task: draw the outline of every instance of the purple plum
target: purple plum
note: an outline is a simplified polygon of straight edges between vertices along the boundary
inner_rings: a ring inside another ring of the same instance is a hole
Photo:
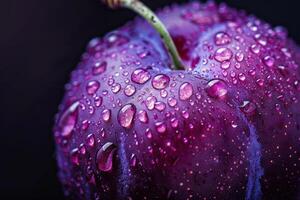
[[[91,40],[76,69],[72,72],[70,81],[66,86],[66,92],[57,114],[54,128],[59,176],[66,195],[69,199],[84,200],[219,200],[300,199],[300,49],[287,35],[287,31],[281,27],[272,28],[269,24],[253,16],[229,7],[224,4],[194,2],[181,5],[173,5],[160,10],[157,14],[171,36],[181,59],[174,69],[174,56],[156,30],[145,19],[139,18],[108,34],[104,37]]]

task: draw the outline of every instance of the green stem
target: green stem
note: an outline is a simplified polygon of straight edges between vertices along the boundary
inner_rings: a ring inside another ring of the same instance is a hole
[[[160,35],[169,53],[171,58],[172,58],[173,64],[172,68],[176,70],[182,70],[186,69],[182,62],[176,47],[168,31],[164,25],[158,17],[145,5],[140,1],[138,0],[104,0],[104,2],[108,5],[113,8],[120,7],[124,7],[133,10],[147,20],[156,30]]]

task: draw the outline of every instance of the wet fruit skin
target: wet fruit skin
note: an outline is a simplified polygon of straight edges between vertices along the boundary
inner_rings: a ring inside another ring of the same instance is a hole
[[[196,199],[248,199],[300,199],[300,51],[293,41],[287,38],[287,32],[281,27],[274,28],[259,19],[228,7],[224,4],[217,5],[213,3],[202,4],[195,2],[179,6],[175,5],[163,9],[158,14],[173,37],[185,66],[189,66],[189,70],[169,70],[171,62],[159,36],[145,20],[137,19],[101,38],[92,39],[77,68],[72,72],[70,81],[66,86],[66,94],[59,108],[54,129],[60,180],[69,199],[129,200],[154,199],[189,200]]]

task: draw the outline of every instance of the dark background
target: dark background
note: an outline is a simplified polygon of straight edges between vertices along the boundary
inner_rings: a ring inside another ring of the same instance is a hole
[[[70,73],[75,66],[88,41],[95,36],[102,36],[107,32],[123,24],[135,14],[125,10],[116,12],[108,9],[100,4],[99,0],[0,0],[0,110],[0,199],[13,199],[20,197],[27,199],[64,199],[56,174],[56,165],[54,153],[54,144],[52,136],[53,117],[64,92],[64,85],[68,80]],[[227,0],[229,5],[246,10],[267,21],[274,25],[283,25],[289,30],[290,36],[300,43],[300,12],[297,6],[297,0]],[[150,7],[155,8],[175,2],[184,2],[188,1],[156,0],[144,0]]]

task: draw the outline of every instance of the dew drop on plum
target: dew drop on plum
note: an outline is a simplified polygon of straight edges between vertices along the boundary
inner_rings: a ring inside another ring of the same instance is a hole
[[[260,47],[258,45],[254,44],[252,46],[251,44],[250,50],[255,54],[261,53],[260,52]]]
[[[151,96],[147,98],[145,102],[146,107],[150,110],[153,110],[155,106],[156,101],[157,101],[156,97],[152,96]]]
[[[101,74],[105,72],[107,67],[107,62],[105,61],[101,62],[96,62],[93,67],[92,69],[92,73],[95,75],[97,75]]]
[[[227,33],[223,32],[220,32],[216,33],[214,38],[215,44],[220,46],[221,45],[225,45],[230,43],[231,42],[231,38]]]
[[[117,93],[120,91],[121,87],[122,86],[118,83],[114,83],[111,88],[111,91],[116,94]]]
[[[77,121],[78,115],[79,102],[77,101],[70,106],[68,108],[62,115],[62,116],[59,121],[60,133],[61,136],[63,137],[67,137],[71,136],[73,130]]]
[[[132,167],[136,167],[137,163],[137,158],[135,154],[132,154],[130,158],[130,166]]]
[[[120,110],[118,114],[118,121],[121,126],[128,129],[129,128],[132,126],[136,111],[136,109],[135,105],[131,104],[125,104]]]
[[[243,103],[240,107],[240,108],[244,114],[245,113],[247,115],[254,115],[256,111],[256,107],[255,104],[249,101],[243,101]]]
[[[169,121],[171,122],[171,126],[174,128],[177,128],[179,123],[179,120],[177,118],[173,118]]]
[[[226,96],[227,92],[228,92],[226,83],[222,80],[218,79],[213,79],[209,81],[206,87],[206,91],[209,96],[213,98],[222,99],[224,99]]]
[[[274,65],[275,61],[275,59],[274,58],[270,56],[267,56],[263,58],[263,62],[266,66],[271,67]]]
[[[230,60],[232,57],[232,52],[229,48],[223,47],[218,49],[217,49],[214,56],[215,60],[219,62],[222,62]]]
[[[165,126],[164,122],[158,122],[156,123],[155,124],[156,130],[158,133],[162,133],[166,132],[166,124]]]
[[[112,171],[113,167],[114,155],[116,150],[116,146],[112,143],[110,142],[108,142],[102,146],[98,151],[96,157],[96,161],[97,169],[100,171],[104,172],[108,172]]]
[[[242,62],[244,59],[244,54],[241,52],[237,52],[235,56],[235,58],[238,62]]]
[[[95,138],[94,134],[89,134],[87,137],[86,142],[89,147],[94,147],[95,143]]]
[[[74,150],[73,148],[70,154],[71,160],[71,161],[73,164],[78,166],[79,164],[79,152],[78,148],[74,148]]]
[[[144,123],[148,123],[148,121],[149,121],[147,112],[144,110],[140,110],[138,113],[138,118],[140,122]]]
[[[103,99],[102,97],[95,97],[94,102],[96,107],[100,107],[102,105]]]
[[[189,83],[186,82],[182,84],[179,89],[179,98],[182,100],[187,100],[192,96],[193,92],[193,86]]]
[[[221,68],[225,70],[229,68],[231,63],[229,61],[225,61],[221,63]]]
[[[111,110],[107,109],[104,109],[102,112],[102,117],[105,122],[108,122],[110,120],[111,116]]]
[[[89,95],[92,95],[96,93],[100,86],[100,83],[97,81],[90,81],[87,83],[86,90]]]
[[[139,84],[143,84],[147,82],[151,77],[150,73],[147,70],[143,69],[139,68],[141,69],[137,69],[132,73],[131,78],[132,81]]]
[[[124,90],[125,95],[128,96],[132,96],[136,91],[135,87],[132,85],[127,85]]]
[[[175,98],[171,97],[169,98],[168,99],[168,105],[171,107],[173,107],[177,105],[177,100]]]
[[[155,109],[159,111],[163,111],[164,110],[166,106],[165,103],[159,101],[155,103]]]
[[[164,89],[160,91],[160,95],[162,98],[166,98],[168,95],[168,94],[167,90],[164,90]]]
[[[148,139],[151,139],[152,137],[152,132],[149,128],[147,129],[146,130],[145,134]]]
[[[164,74],[158,74],[160,75],[156,75],[153,79],[152,82],[152,86],[156,89],[160,90],[165,89],[168,85],[170,81],[170,80],[169,76],[168,76]]]

